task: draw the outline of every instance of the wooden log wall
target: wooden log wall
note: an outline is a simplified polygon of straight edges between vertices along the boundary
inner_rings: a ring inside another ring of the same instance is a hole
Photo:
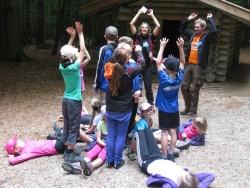
[[[216,77],[215,81],[219,82],[223,82],[226,81],[226,78],[228,70],[234,65],[238,64],[239,63],[240,41],[240,36],[241,36],[239,31],[240,27],[240,24],[236,21],[227,16],[223,15],[220,19],[218,36],[217,38],[216,57],[215,61],[216,67]]]

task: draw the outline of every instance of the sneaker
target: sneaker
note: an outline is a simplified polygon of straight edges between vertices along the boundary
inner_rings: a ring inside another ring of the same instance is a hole
[[[80,162],[75,163],[71,163],[65,162],[62,164],[62,168],[67,172],[70,174],[82,174],[82,169],[79,163]]]
[[[135,152],[133,152],[129,149],[131,148],[127,148],[125,151],[125,154],[131,161],[136,160],[136,156]]]
[[[53,129],[58,137],[60,137],[62,134],[63,128],[59,127],[56,122],[53,124]]]
[[[93,167],[91,163],[92,162],[87,162],[84,158],[80,163],[81,166],[83,170],[84,175],[89,176],[91,175],[93,171]]]
[[[121,168],[125,163],[126,162],[122,159],[120,163],[118,164],[114,164],[114,168],[117,169]]]
[[[192,115],[196,115],[197,113],[193,111],[189,111],[191,112],[187,112],[187,115],[190,115],[188,116]]]
[[[176,148],[175,147],[173,154],[175,158],[178,158],[180,154],[180,150]]]
[[[180,149],[181,150],[188,149],[190,145],[190,142],[188,141],[183,141],[178,139],[176,143],[176,148]]]
[[[174,154],[167,154],[167,160],[169,160],[173,162],[175,162],[175,159]]]
[[[114,163],[113,162],[111,163],[106,162],[106,168],[110,168],[114,167]]]
[[[82,159],[82,157],[73,152],[72,153],[68,153],[64,152],[64,158],[65,162],[71,163],[80,162]]]

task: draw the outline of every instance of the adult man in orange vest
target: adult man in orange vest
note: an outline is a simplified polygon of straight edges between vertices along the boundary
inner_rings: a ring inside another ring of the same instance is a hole
[[[196,13],[191,13],[188,17],[182,21],[180,27],[180,31],[181,35],[185,35],[189,40],[188,47],[186,53],[186,62],[184,78],[182,84],[181,89],[185,104],[185,110],[180,113],[182,115],[195,115],[197,112],[199,96],[199,90],[203,84],[203,80],[205,72],[208,62],[208,58],[209,50],[210,46],[216,37],[217,29],[215,23],[213,19],[213,15],[210,13],[207,14],[207,22],[200,18],[195,20],[194,27],[194,32],[191,32],[186,29],[189,22],[195,19],[199,15]],[[209,31],[205,31],[207,25],[208,25]]]

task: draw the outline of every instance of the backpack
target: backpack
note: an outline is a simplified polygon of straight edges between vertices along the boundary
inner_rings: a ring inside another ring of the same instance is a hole
[[[111,79],[114,67],[114,63],[113,63],[110,61],[106,63],[104,67],[104,76],[106,80],[110,80]]]

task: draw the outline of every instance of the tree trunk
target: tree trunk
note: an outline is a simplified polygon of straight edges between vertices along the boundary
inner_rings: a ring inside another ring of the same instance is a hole
[[[66,32],[64,31],[63,30],[64,15],[65,11],[64,12],[65,8],[65,0],[58,0],[58,4],[57,2],[58,8],[58,12],[56,28],[56,34],[54,44],[52,48],[51,54],[55,55],[57,52],[59,43],[62,33],[62,32]]]
[[[21,35],[19,23],[19,1],[13,0],[2,0],[0,3],[1,14],[0,19],[0,38],[1,56],[0,54],[1,59],[3,59],[13,61],[21,61],[24,56],[25,58],[21,43]]]
[[[44,1],[42,0],[37,0],[37,4],[36,9],[37,7],[36,12],[37,12],[36,17],[36,35],[35,33],[36,39],[36,48],[39,48],[39,45],[44,44],[44,27],[45,23],[44,16]]]

